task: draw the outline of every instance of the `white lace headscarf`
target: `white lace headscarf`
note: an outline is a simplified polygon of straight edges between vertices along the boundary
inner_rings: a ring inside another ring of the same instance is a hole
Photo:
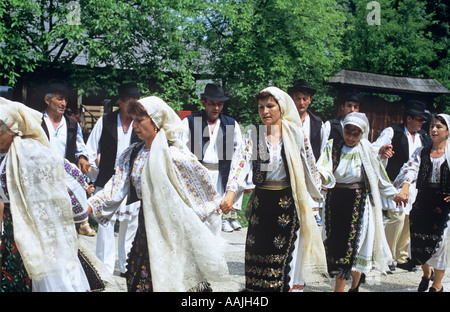
[[[447,138],[446,142],[445,151],[445,156],[447,161],[447,165],[449,166],[450,169],[450,135]],[[450,134],[450,117],[448,114],[439,114],[436,116],[441,116],[445,120],[447,128]]]
[[[49,147],[49,142],[41,126],[42,114],[20,103],[0,98],[0,118],[16,135],[7,153],[6,174],[10,205],[14,229],[14,238],[29,277],[34,281],[38,281],[45,277],[52,280],[56,289],[65,290],[64,285],[80,278],[79,264],[77,255],[78,247],[71,203],[65,184],[64,160],[52,152]]]
[[[282,134],[282,139],[286,157],[293,197],[294,199],[300,224],[301,245],[299,247],[301,256],[298,260],[297,263],[301,269],[301,275],[308,280],[312,274],[327,274],[327,268],[325,252],[320,231],[314,218],[313,212],[309,202],[308,192],[316,201],[322,201],[322,197],[319,191],[318,186],[319,180],[317,172],[310,173],[306,168],[305,162],[314,162],[311,166],[315,171],[314,158],[310,148],[308,148],[309,154],[305,150],[305,146],[307,139],[302,129],[302,123],[295,105],[292,99],[287,93],[276,87],[268,87],[260,92],[269,92],[277,101],[280,107],[281,114]]]
[[[359,143],[361,150],[361,160],[370,185],[371,199],[372,197],[374,203],[373,207],[373,211],[375,223],[374,262],[373,261],[375,267],[382,272],[386,272],[389,270],[388,265],[392,258],[388,243],[385,236],[382,215],[382,208],[381,197],[379,189],[379,177],[382,173],[378,172],[380,167],[378,164],[377,156],[372,147],[371,143],[367,139],[370,128],[369,121],[364,113],[354,112],[347,115],[344,120],[344,126],[350,124],[359,127],[362,131],[363,135]]]
[[[203,282],[223,280],[228,274],[228,268],[224,257],[222,241],[213,235],[201,219],[217,209],[221,201],[220,195],[215,191],[206,169],[198,162],[196,158],[182,142],[179,138],[184,129],[179,117],[161,98],[150,96],[139,100],[159,130],[152,143],[147,161],[142,172],[141,183],[143,210],[149,250],[153,287],[155,291],[178,291],[183,292],[189,290]]]

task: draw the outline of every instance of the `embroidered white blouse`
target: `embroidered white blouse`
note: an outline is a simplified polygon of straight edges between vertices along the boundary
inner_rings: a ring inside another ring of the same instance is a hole
[[[421,160],[420,155],[423,147],[419,147],[412,155],[409,160],[405,163],[401,169],[399,174],[394,182],[394,187],[401,188],[404,183],[412,184],[416,182],[420,166]],[[432,171],[428,182],[433,183],[440,183],[441,167],[446,160],[445,154],[438,158],[434,158],[430,157],[432,165]]]
[[[253,146],[252,131],[250,130],[244,136],[241,146],[238,150],[232,162],[231,168],[226,190],[237,193],[240,189],[245,188],[247,182],[246,179],[249,174],[251,175],[253,170],[253,163],[252,161],[256,159],[256,155],[254,155]],[[277,144],[272,144],[267,140],[267,136],[265,134],[257,144],[259,149],[264,148],[264,144],[261,140],[265,140],[269,153],[269,161],[266,168],[264,168],[267,172],[266,180],[282,180],[286,178],[286,170],[283,158],[281,153],[283,144],[282,140]],[[313,175],[315,163],[311,148],[308,141],[305,140],[306,150],[310,152],[308,155],[303,155],[305,168],[307,170]]]

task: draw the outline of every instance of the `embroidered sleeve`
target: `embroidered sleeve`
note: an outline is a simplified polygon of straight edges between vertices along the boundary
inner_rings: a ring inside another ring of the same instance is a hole
[[[332,150],[333,141],[331,138],[327,143],[323,149],[319,158],[317,162],[317,169],[321,176],[322,180],[322,188],[330,189],[334,187],[336,181],[333,173]]]
[[[246,179],[248,175],[252,170],[253,141],[252,135],[252,131],[250,129],[245,135],[243,139],[239,148],[237,149],[232,161],[228,182],[226,187],[226,191],[232,191],[238,193],[239,189],[245,187],[246,183]]]
[[[191,153],[173,146],[171,146],[170,151],[176,172],[176,177],[181,187],[178,192],[179,194],[187,205],[192,208],[202,221],[205,221],[219,206],[222,199],[220,195],[217,193],[206,168],[200,164],[194,154]]]
[[[417,179],[421,161],[420,156],[423,147],[418,147],[408,160],[402,167],[400,171],[393,184],[397,189],[401,188],[404,183],[413,184]]]
[[[104,188],[88,199],[89,205],[92,209],[94,216],[98,222],[105,224],[109,222],[114,213],[128,194],[130,166],[130,159],[133,149],[136,144],[133,144],[123,152],[119,159],[115,168],[115,173],[109,181],[105,184]]]
[[[74,222],[79,223],[88,220],[88,214],[87,195],[85,190],[86,182],[81,171],[73,164],[68,161],[69,160],[64,159],[64,166],[66,181],[66,187],[71,200],[73,216]]]

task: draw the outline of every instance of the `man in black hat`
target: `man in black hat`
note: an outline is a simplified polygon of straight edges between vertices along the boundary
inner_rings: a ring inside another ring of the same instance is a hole
[[[352,89],[345,92],[343,102],[339,106],[339,110],[340,112],[338,116],[325,122],[324,129],[325,135],[328,141],[330,139],[336,140],[343,140],[343,121],[348,114],[352,112],[360,112],[361,96],[358,90]]]
[[[383,130],[373,146],[378,149],[380,156],[386,166],[386,171],[391,181],[394,181],[404,163],[408,161],[413,152],[419,147],[431,144],[431,140],[427,133],[421,129],[426,117],[426,106],[423,102],[412,100],[406,102],[403,117],[403,123],[389,127]],[[390,267],[391,270],[395,270],[394,260],[397,260],[397,267],[410,271],[415,271],[415,266],[409,261],[408,254],[408,248],[410,240],[409,223],[409,213],[415,200],[417,190],[414,182],[410,186],[410,196],[408,205],[397,208],[393,201],[382,200],[384,205],[383,209],[387,211],[388,220],[385,229],[386,237],[394,259]]]
[[[91,177],[97,192],[103,188],[106,183],[113,175],[116,162],[125,149],[139,140],[132,126],[133,121],[127,110],[129,103],[140,99],[141,94],[136,82],[130,82],[119,85],[119,109],[103,116],[99,119],[92,130],[87,142],[87,147],[94,173]],[[98,230],[96,249],[96,255],[105,265],[109,269],[111,274],[114,272],[116,251],[115,250],[114,227],[116,221],[120,221],[118,249],[119,269],[121,273],[125,273],[127,256],[137,229],[140,201],[132,203],[124,200],[111,220],[108,225],[99,225]],[[97,166],[96,161],[100,155],[100,159]]]
[[[225,102],[229,100],[225,95],[222,87],[209,83],[205,87],[205,91],[201,95],[201,101],[204,108],[202,112],[187,116],[183,121],[186,130],[183,136],[183,140],[191,150],[208,170],[211,178],[216,187],[217,192],[222,195],[224,194],[231,165],[232,158],[234,153],[239,146],[241,141],[241,133],[239,125],[234,118],[222,114]],[[236,211],[241,209],[242,195],[237,197],[235,203],[231,212],[223,216],[222,222],[220,222],[221,215],[214,215],[208,225],[216,235],[220,233],[220,227],[224,231],[229,232],[242,228],[237,219],[237,215]]]
[[[293,100],[299,113],[302,123],[302,129],[310,141],[315,159],[318,160],[322,149],[326,143],[326,139],[323,129],[323,121],[309,110],[309,105],[311,104],[313,95],[317,92],[311,87],[305,79],[299,79],[294,83],[292,87],[288,88],[287,92]],[[320,203],[314,202],[310,197],[313,212],[318,225],[323,224],[320,216]]]

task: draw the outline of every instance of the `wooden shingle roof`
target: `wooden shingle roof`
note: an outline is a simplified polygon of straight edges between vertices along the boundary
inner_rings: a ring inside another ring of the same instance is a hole
[[[362,91],[366,91],[382,93],[391,93],[398,94],[411,93],[427,95],[450,95],[450,91],[441,84],[436,79],[389,75],[369,72],[344,69],[334,75],[327,83],[336,87],[344,87],[360,89]]]

